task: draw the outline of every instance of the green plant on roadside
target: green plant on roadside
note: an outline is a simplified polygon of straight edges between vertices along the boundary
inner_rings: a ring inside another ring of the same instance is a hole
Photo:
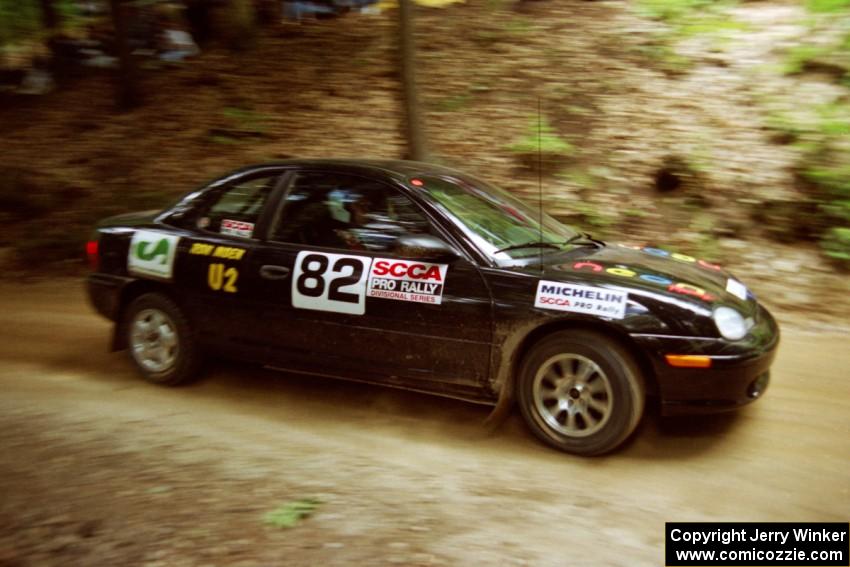
[[[266,128],[265,124],[270,117],[252,110],[238,107],[227,107],[222,110],[222,115],[237,127],[243,130],[252,132],[261,133],[265,132]]]
[[[688,15],[694,11],[707,8],[714,4],[715,0],[640,0],[637,5],[639,10],[645,15],[651,18],[666,21],[677,21]]]
[[[41,31],[41,13],[39,2],[32,0],[0,0],[0,45],[17,42],[33,36]]]
[[[578,214],[578,222],[582,227],[586,227],[597,235],[602,236],[606,235],[608,230],[617,220],[599,210],[594,204],[584,201],[575,201],[569,207]]]
[[[694,247],[694,256],[710,262],[720,260],[722,255],[718,239],[714,236],[709,234],[701,234]]]
[[[311,498],[292,501],[285,504],[272,511],[265,514],[263,518],[265,523],[278,528],[293,528],[303,519],[311,515],[321,502],[317,499]]]
[[[819,13],[829,13],[842,11],[850,9],[850,0],[806,0],[806,7],[810,12]]]
[[[447,97],[440,100],[436,106],[438,110],[445,112],[452,112],[460,110],[469,104],[472,100],[472,95],[468,92],[466,92],[461,94]]]
[[[533,31],[534,31],[534,26],[531,20],[523,18],[515,18],[507,21],[507,23],[503,26],[506,32],[511,35],[525,35]]]
[[[790,48],[786,51],[782,68],[784,74],[791,75],[801,73],[811,61],[828,53],[831,51],[828,47],[802,44]]]
[[[669,33],[660,33],[655,35],[650,43],[636,47],[636,52],[654,63],[660,70],[669,75],[677,75],[685,73],[693,67],[694,61],[689,57],[679,54],[675,49],[673,45],[677,40]]]
[[[642,219],[648,217],[649,213],[644,210],[635,208],[628,208],[623,211],[622,215],[628,219]]]
[[[827,231],[820,241],[820,245],[826,256],[834,260],[845,269],[850,268],[850,227],[845,226],[841,227],[833,227]]]
[[[223,145],[232,145],[262,137],[267,133],[268,116],[249,109],[237,107],[226,107],[221,112],[223,126],[211,129],[208,133],[210,142]]]
[[[548,122],[545,117],[534,117],[529,121],[527,131],[519,140],[508,147],[512,152],[523,154],[542,152],[541,153],[567,156],[573,153],[574,147],[566,141],[559,137],[554,129]]]
[[[569,184],[584,190],[591,190],[596,188],[598,183],[596,178],[591,172],[584,168],[576,167],[577,168],[572,168],[565,172],[557,174],[557,177],[564,179]]]
[[[724,39],[728,39],[730,33],[743,31],[749,28],[745,23],[734,20],[728,12],[728,8],[734,5],[734,0],[638,0],[637,11],[646,17],[663,22],[667,27],[666,31],[654,33],[648,43],[638,47],[637,51],[658,65],[661,70],[668,74],[674,75],[687,72],[693,65],[693,60],[677,52],[676,46],[681,40],[695,36],[709,36],[715,38],[716,48],[720,48]]]

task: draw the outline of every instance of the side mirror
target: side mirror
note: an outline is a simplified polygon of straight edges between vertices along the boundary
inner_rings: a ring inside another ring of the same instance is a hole
[[[395,250],[395,254],[404,258],[414,259],[439,263],[448,263],[456,260],[459,256],[458,252],[448,244],[439,238],[428,234],[408,234],[399,237],[396,242]]]

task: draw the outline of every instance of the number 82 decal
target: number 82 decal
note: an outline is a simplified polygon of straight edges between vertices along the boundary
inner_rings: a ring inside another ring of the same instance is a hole
[[[338,254],[332,254],[303,251],[297,255],[292,282],[292,303],[294,308],[300,308],[360,315],[365,314],[365,305],[366,285],[369,269],[372,259],[367,257]]]

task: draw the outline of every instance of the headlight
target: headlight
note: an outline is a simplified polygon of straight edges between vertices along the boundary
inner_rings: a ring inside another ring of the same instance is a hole
[[[717,307],[713,313],[713,318],[720,334],[727,340],[739,340],[746,336],[747,332],[747,325],[742,315],[737,311],[729,307]]]

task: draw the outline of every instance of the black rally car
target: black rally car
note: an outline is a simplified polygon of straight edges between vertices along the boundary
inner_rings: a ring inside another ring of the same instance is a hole
[[[244,168],[191,193],[166,210],[123,215],[102,221],[87,248],[93,271],[88,281],[91,301],[99,312],[115,322],[114,349],[128,348],[141,373],[152,382],[173,385],[191,378],[210,355],[225,355],[287,370],[379,383],[503,406],[515,398],[528,425],[540,439],[564,451],[592,455],[615,448],[632,432],[641,417],[647,394],[659,397],[665,413],[730,409],[757,399],[765,390],[779,335],[776,322],[741,283],[712,263],[659,249],[604,243],[548,218],[503,191],[455,170],[410,161],[298,160]]]

